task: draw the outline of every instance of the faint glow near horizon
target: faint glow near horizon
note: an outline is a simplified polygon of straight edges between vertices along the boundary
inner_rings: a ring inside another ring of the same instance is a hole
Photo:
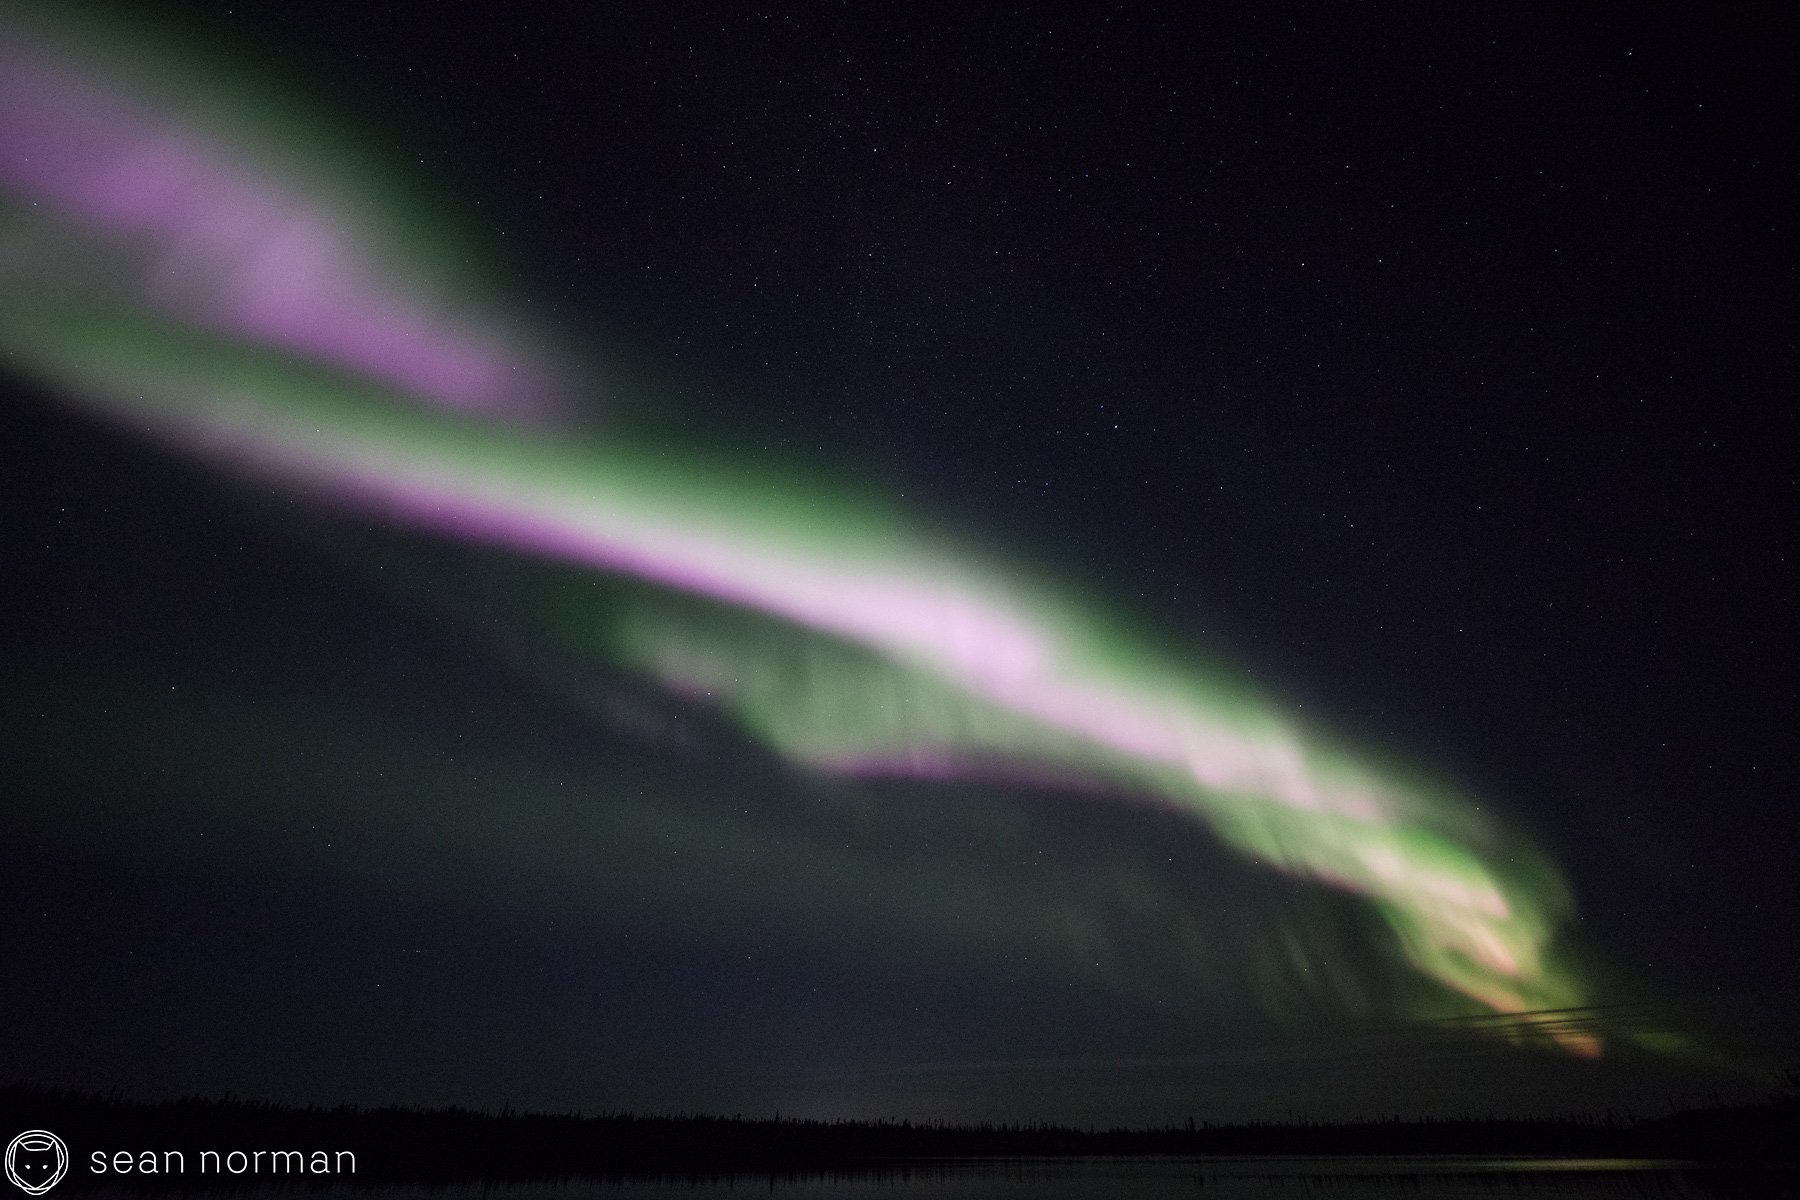
[[[1393,954],[1429,979],[1578,1054],[1600,1053],[1594,1033],[1539,1014],[1583,1004],[1582,986],[1549,955],[1567,902],[1554,870],[1514,839],[1502,844],[1462,798],[1399,784],[1216,681],[1124,650],[1130,630],[972,558],[911,524],[789,478],[721,479],[558,425],[580,390],[512,323],[467,303],[316,185],[323,164],[290,162],[279,139],[249,143],[212,130],[152,90],[126,88],[69,53],[0,29],[0,180],[16,201],[0,230],[0,341],[15,365],[121,425],[221,466],[413,527],[638,579],[774,619],[844,653],[793,654],[791,631],[775,643],[646,616],[593,638],[670,689],[709,700],[790,759],[821,771],[941,779],[1024,778],[1146,797],[1186,814],[1245,857],[1365,899],[1391,932]]]

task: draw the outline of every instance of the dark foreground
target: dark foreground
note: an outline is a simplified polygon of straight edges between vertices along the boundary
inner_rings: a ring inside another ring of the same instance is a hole
[[[732,1119],[700,1116],[560,1115],[451,1109],[299,1108],[227,1098],[144,1103],[113,1096],[12,1086],[0,1089],[0,1131],[45,1129],[64,1138],[72,1160],[64,1187],[242,1187],[289,1183],[382,1185],[502,1180],[704,1178],[910,1171],[944,1160],[1120,1159],[1132,1156],[1380,1159],[1404,1156],[1473,1156],[1480,1159],[1647,1160],[1790,1168],[1800,1159],[1800,1097],[1689,1111],[1640,1122],[1609,1118],[1377,1120],[1340,1124],[1258,1124],[1084,1131],[1065,1127]],[[219,1167],[221,1152],[277,1149],[326,1154],[324,1172],[263,1163],[241,1173]]]
[[[787,1200],[1163,1200],[1195,1195],[1206,1200],[1491,1200],[1528,1195],[1534,1200],[1776,1200],[1795,1196],[1796,1175],[1712,1166],[1681,1166],[1626,1160],[1579,1160],[1444,1158],[1264,1159],[1064,1158],[909,1161],[851,1170],[749,1173],[706,1176],[468,1182],[448,1185],[401,1184],[358,1188],[356,1200],[671,1200],[740,1200],[747,1192]],[[262,1184],[232,1190],[244,1200],[290,1200],[293,1185]],[[83,1191],[90,1200],[134,1200],[144,1192],[116,1185]]]

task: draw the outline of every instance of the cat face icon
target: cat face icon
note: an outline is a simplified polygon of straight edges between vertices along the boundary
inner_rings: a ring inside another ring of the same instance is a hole
[[[8,1146],[5,1155],[5,1173],[12,1182],[28,1194],[41,1195],[50,1190],[66,1173],[69,1162],[67,1147],[56,1135],[43,1130],[30,1130],[17,1135]]]

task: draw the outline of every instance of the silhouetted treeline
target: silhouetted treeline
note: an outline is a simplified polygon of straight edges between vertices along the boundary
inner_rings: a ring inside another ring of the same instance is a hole
[[[1794,1162],[1800,1154],[1800,1098],[1690,1111],[1641,1122],[1614,1115],[1535,1118],[1376,1119],[1342,1123],[1293,1122],[1086,1130],[1043,1124],[958,1125],[901,1121],[830,1121],[620,1113],[593,1116],[444,1109],[289,1106],[224,1097],[141,1103],[120,1096],[14,1085],[0,1088],[0,1130],[47,1129],[64,1137],[75,1160],[66,1185],[96,1182],[88,1159],[93,1151],[182,1151],[188,1165],[182,1176],[108,1173],[107,1182],[178,1187],[282,1182],[266,1172],[243,1177],[194,1170],[202,1151],[258,1150],[349,1151],[355,1155],[355,1176],[309,1177],[303,1182],[444,1183],[481,1179],[759,1174],[867,1169],[901,1162],[949,1158],[1150,1155],[1191,1156],[1417,1155],[1442,1154],[1668,1158],[1755,1163]]]

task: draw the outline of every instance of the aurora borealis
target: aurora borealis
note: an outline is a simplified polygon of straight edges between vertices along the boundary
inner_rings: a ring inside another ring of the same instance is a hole
[[[1278,1024],[1315,1009],[1359,1020],[1466,1023],[1515,1046],[1597,1060],[1609,1049],[1583,947],[1566,872],[1500,807],[1436,771],[1397,766],[1395,747],[1365,748],[1234,666],[1198,632],[1184,651],[1099,590],[1008,546],[973,513],[953,532],[880,482],[854,484],[824,452],[773,465],[708,442],[634,428],[604,345],[570,348],[568,329],[465,266],[464,216],[423,209],[397,160],[237,79],[184,88],[185,62],[170,48],[9,15],[0,26],[0,341],[10,372],[150,453],[171,453],[250,510],[299,501],[307,521],[377,530],[342,537],[353,562],[402,544],[412,573],[391,588],[396,603],[464,606],[456,563],[499,589],[468,648],[566,698],[607,679],[605,704],[572,704],[601,746],[629,730],[720,721],[720,728],[822,790],[817,813],[789,809],[758,832],[710,809],[595,791],[582,838],[479,834],[544,802],[495,790],[467,831],[438,831],[477,876],[504,860],[525,908],[676,906],[669,911],[799,911],[826,936],[881,939],[896,928],[1050,966],[1107,961],[1109,986],[1180,1008],[1183,989],[1237,991],[1237,1003]],[[257,745],[273,722],[353,727],[360,718],[321,712],[237,723],[218,700],[156,713],[142,755],[161,738]],[[347,801],[284,794],[264,827],[252,802],[226,820],[281,861],[281,833]],[[381,849],[351,875],[405,859],[434,802],[367,819]],[[870,836],[809,889],[771,900],[773,880],[835,848],[846,819]],[[974,829],[979,843],[1034,856],[1029,871],[937,847]],[[951,935],[941,901],[965,889],[986,916]],[[1215,880],[1184,879],[1172,865],[1222,850],[1234,863]],[[1230,879],[1246,880],[1248,915],[1224,921],[1209,909]],[[488,775],[543,795],[564,785],[550,767],[532,784],[498,758]],[[709,752],[653,733],[646,744],[690,770]],[[219,794],[240,794],[254,772],[221,754]],[[408,751],[381,749],[384,773],[433,777]],[[654,839],[694,865],[653,867],[642,849]],[[1673,1033],[1619,1032],[1666,1048]],[[330,761],[331,734],[307,742]],[[1213,521],[1202,502],[1183,520]]]

